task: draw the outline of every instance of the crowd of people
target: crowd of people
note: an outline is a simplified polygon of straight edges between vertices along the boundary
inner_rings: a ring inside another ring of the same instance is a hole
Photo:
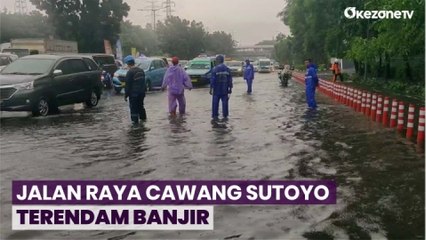
[[[183,68],[179,65],[179,59],[173,56],[171,65],[166,71],[161,88],[163,91],[167,89],[168,93],[168,110],[171,117],[176,117],[178,108],[181,115],[186,113],[186,108],[185,89],[191,90],[193,87],[190,78]],[[229,100],[232,93],[233,81],[231,71],[224,63],[224,56],[218,55],[215,60],[216,64],[211,73],[210,86],[210,95],[212,95],[212,113],[211,117],[215,120],[219,118],[219,110],[221,104],[222,106],[222,115],[225,120],[229,115]],[[129,101],[130,114],[132,122],[136,124],[140,121],[145,121],[147,117],[144,102],[146,88],[144,71],[135,65],[135,59],[130,55],[124,58],[124,63],[130,66],[126,76],[125,101]],[[306,68],[305,81],[305,86],[306,98],[309,109],[316,109],[315,91],[319,84],[316,65],[309,59],[305,61]],[[249,59],[247,59],[243,75],[247,85],[247,94],[251,94],[253,90],[252,86],[253,84],[255,70]]]

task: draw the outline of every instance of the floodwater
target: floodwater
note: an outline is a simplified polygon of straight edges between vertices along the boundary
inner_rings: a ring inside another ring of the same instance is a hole
[[[211,98],[206,87],[187,91],[187,116],[169,119],[167,112],[166,92],[154,92],[147,95],[145,103],[149,120],[145,124],[134,128],[130,123],[128,108],[122,96],[104,94],[99,106],[93,109],[85,109],[81,104],[61,108],[61,113],[44,118],[34,118],[18,113],[2,113],[1,126],[1,239],[8,239],[174,239],[424,239],[425,218],[424,213],[424,155],[417,153],[414,146],[396,134],[394,130],[384,129],[349,109],[321,95],[317,96],[320,108],[316,111],[307,111],[302,86],[292,80],[287,88],[280,87],[276,73],[256,75],[253,95],[245,94],[245,82],[240,78],[234,78],[235,87],[230,102],[230,117],[228,121],[211,122],[210,116]],[[109,180],[172,180],[273,179],[335,179],[338,185],[337,205],[235,206],[215,206],[214,231],[11,231],[11,181],[20,179]]]

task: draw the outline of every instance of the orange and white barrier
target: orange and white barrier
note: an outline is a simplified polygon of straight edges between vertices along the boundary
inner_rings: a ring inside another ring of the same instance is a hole
[[[407,139],[411,139],[413,137],[414,129],[414,118],[415,106],[413,104],[409,104],[409,108],[407,122],[407,126],[406,137]]]
[[[390,122],[390,126],[391,128],[395,128],[397,125],[398,106],[398,101],[397,99],[393,99],[392,104],[391,113]]]
[[[359,90],[357,92],[357,107],[356,111],[359,112],[361,112],[362,96],[362,92],[363,91]]]
[[[382,122],[385,127],[387,127],[389,122],[388,121],[389,117],[388,112],[389,114],[389,104],[390,102],[389,97],[385,97],[384,100],[384,106],[383,111]]]
[[[405,109],[404,102],[400,101],[399,103],[398,110],[398,115],[397,130],[400,132],[402,132],[404,128],[404,111]]]
[[[418,129],[417,138],[417,144],[423,146],[424,146],[425,134],[425,107],[421,107],[419,113]]]
[[[366,94],[368,94],[364,91],[362,92],[361,107],[361,111],[364,115],[365,112],[366,102]]]
[[[366,105],[364,115],[366,115],[368,117],[370,116],[371,110],[371,93],[367,92],[366,101]]]
[[[382,119],[382,115],[383,103],[383,98],[380,94],[378,97],[377,104],[376,117],[375,121],[380,123]]]
[[[425,141],[425,108],[421,107],[419,111],[418,126],[416,130],[414,124],[416,120],[415,107],[413,104],[409,104],[408,115],[406,115],[404,102],[392,99],[392,103],[389,97],[382,96],[365,91],[360,90],[346,85],[329,81],[323,79],[319,79],[320,86],[319,86],[318,91],[355,110],[362,113],[370,119],[379,123],[381,123],[386,127],[394,128],[396,127],[399,132],[403,132],[406,126],[405,138],[413,139],[417,129],[417,144],[424,145]],[[298,82],[304,85],[304,74],[293,73],[293,77]],[[404,121],[406,117],[408,121]]]
[[[375,120],[376,116],[377,99],[377,95],[375,94],[373,94],[372,98],[371,111],[370,116],[372,120]]]

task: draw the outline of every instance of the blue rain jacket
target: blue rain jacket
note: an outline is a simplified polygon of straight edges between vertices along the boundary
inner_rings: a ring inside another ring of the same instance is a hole
[[[210,86],[213,90],[213,95],[226,95],[232,93],[233,84],[232,81],[232,77],[230,69],[225,65],[223,63],[218,65],[212,70],[210,85]]]

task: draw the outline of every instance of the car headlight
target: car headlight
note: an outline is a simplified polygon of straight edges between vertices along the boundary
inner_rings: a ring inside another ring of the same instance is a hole
[[[25,83],[22,83],[14,85],[14,87],[20,90],[29,90],[33,89],[34,85],[33,87],[33,81]]]

